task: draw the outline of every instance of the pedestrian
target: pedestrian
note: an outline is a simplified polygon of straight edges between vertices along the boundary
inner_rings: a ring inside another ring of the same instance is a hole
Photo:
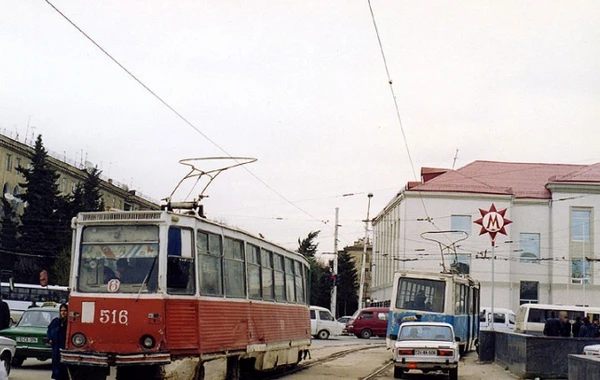
[[[579,331],[579,333],[578,337],[595,337],[595,329],[591,323],[588,317],[584,317],[583,319],[583,323]]]
[[[543,333],[546,336],[560,336],[561,334],[562,327],[562,323],[556,316],[554,311],[551,311],[550,317],[546,320],[544,328]]]
[[[11,316],[10,315],[10,309],[8,305],[2,298],[1,292],[0,294],[0,330],[6,329],[6,328],[10,327]]]
[[[592,323],[593,326],[595,330],[595,335],[596,337],[600,337],[600,322],[598,318],[595,318]]]
[[[568,315],[564,315],[562,323],[561,336],[566,337],[571,337],[572,326],[569,319]]]
[[[60,353],[60,348],[65,348],[67,331],[67,324],[68,304],[62,303],[59,309],[59,317],[53,319],[48,327],[47,334],[48,343],[52,346],[52,374],[51,378],[57,380],[68,380],[69,378],[67,368],[65,364],[61,362]]]
[[[572,336],[575,337],[579,337],[579,334],[580,328],[582,325],[581,318],[580,316],[576,316],[575,321],[572,326]]]

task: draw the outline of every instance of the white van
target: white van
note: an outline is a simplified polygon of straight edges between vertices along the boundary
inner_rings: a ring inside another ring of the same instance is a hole
[[[577,317],[583,318],[588,317],[592,321],[597,318],[600,318],[600,307],[564,305],[548,304],[524,304],[519,307],[517,318],[516,329],[517,332],[533,335],[542,335],[546,320],[550,317],[552,312],[556,315],[554,316],[562,320],[567,315],[571,324]]]
[[[327,339],[331,336],[341,335],[345,326],[345,325],[337,321],[333,316],[329,310],[323,307],[315,306],[310,306],[311,332],[312,336],[319,339]]]
[[[498,308],[494,307],[493,327],[495,331],[502,331],[511,332],[515,330],[516,322],[516,314],[512,310],[504,308]],[[479,316],[480,324],[480,331],[484,331],[491,330],[492,318],[492,312],[491,307],[481,307]]]

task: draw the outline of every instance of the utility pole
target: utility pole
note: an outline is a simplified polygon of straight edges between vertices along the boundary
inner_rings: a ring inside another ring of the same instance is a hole
[[[338,225],[339,217],[339,208],[335,208],[335,217],[334,240],[334,249],[333,270],[333,274],[334,278],[331,296],[331,300],[330,309],[333,316],[337,319],[337,313],[336,315],[337,307],[337,288],[338,266],[338,245],[337,247],[338,239],[338,231],[339,223]]]
[[[367,251],[368,229],[369,221],[370,205],[371,199],[374,195],[372,193],[368,193],[368,201],[367,216],[365,222],[365,234],[363,243],[364,247],[363,248],[362,261],[360,281],[358,308],[359,310],[363,308],[363,299],[365,276],[365,270]]]

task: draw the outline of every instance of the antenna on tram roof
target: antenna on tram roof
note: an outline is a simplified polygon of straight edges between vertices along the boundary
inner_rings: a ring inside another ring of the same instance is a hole
[[[163,199],[165,203],[161,205],[161,209],[172,211],[175,209],[184,210],[192,210],[202,217],[205,217],[201,200],[209,196],[204,194],[208,187],[216,178],[220,174],[224,171],[233,168],[254,162],[258,159],[254,158],[246,157],[206,157],[204,158],[191,158],[179,160],[179,163],[189,167],[190,170],[179,182],[168,197]],[[188,194],[183,201],[173,201],[173,197],[175,193],[185,181],[192,178],[196,178],[196,181]],[[208,181],[197,197],[192,200],[186,200],[203,176],[208,178]],[[225,166],[220,165],[215,168],[206,170],[196,167],[201,164],[208,166],[207,162],[211,161],[220,162],[225,160],[231,160],[234,162]]]

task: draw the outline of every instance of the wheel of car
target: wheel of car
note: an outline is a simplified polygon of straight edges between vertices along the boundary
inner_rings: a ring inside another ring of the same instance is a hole
[[[372,335],[372,334],[371,330],[367,329],[363,329],[360,334],[362,338],[367,339],[369,339]]]
[[[14,357],[11,362],[12,366],[19,367],[22,365],[25,359],[26,358],[18,357]]]
[[[9,352],[5,352],[0,356],[0,360],[4,366],[6,371],[7,375],[10,374],[11,364],[11,353]]]
[[[449,380],[458,380],[458,368],[451,368],[449,371]]]
[[[329,335],[330,335],[328,331],[326,330],[321,330],[320,332],[319,330],[317,337],[320,339],[328,339]]]
[[[404,370],[403,369],[398,367],[394,367],[394,378],[400,379],[403,378],[404,372]]]

